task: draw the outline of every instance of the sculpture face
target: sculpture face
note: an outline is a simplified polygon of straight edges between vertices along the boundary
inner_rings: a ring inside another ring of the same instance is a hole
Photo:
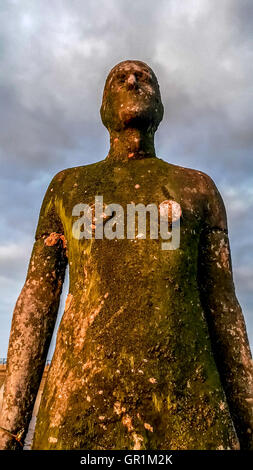
[[[126,61],[120,63],[113,68],[109,74],[106,81],[101,109],[101,117],[104,124],[110,132],[112,130],[119,131],[128,127],[141,129],[145,131],[151,131],[155,132],[163,116],[163,107],[160,94],[159,87],[155,74],[145,63],[138,61]]]

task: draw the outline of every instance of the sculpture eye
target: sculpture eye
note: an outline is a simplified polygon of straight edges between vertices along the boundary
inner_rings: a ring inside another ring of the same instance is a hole
[[[117,77],[119,82],[123,83],[124,82],[126,78],[126,74],[125,73],[121,73],[117,75],[119,76]]]
[[[135,73],[136,77],[138,81],[143,81],[150,82],[152,81],[152,77],[150,73],[149,72],[144,70],[145,71],[142,71]]]
[[[140,80],[147,78],[145,73],[141,72],[136,72],[138,73],[135,73],[137,79]]]

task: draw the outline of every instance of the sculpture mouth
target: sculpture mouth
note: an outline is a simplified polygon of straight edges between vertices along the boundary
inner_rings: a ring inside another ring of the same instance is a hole
[[[125,108],[121,108],[119,111],[119,116],[120,122],[124,122],[126,125],[130,123],[134,123],[137,125],[138,122],[144,122],[149,124],[151,120],[151,118],[150,120],[151,112],[153,109],[153,105],[147,100],[145,101],[141,100],[140,102],[136,102],[136,100],[132,101],[134,102],[129,102],[129,103]],[[153,111],[152,114],[153,116]]]
[[[139,86],[134,88],[130,88],[126,87],[127,86],[122,87],[118,90],[119,94],[125,95],[128,99],[139,100],[143,100],[152,99],[155,94],[155,90],[149,85],[148,85],[144,87]]]

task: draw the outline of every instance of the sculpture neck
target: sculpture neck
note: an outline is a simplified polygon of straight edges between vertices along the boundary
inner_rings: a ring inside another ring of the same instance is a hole
[[[111,160],[125,161],[133,159],[138,159],[152,157],[156,156],[155,152],[154,143],[154,133],[152,132],[142,131],[138,129],[133,129],[129,128],[123,130],[110,132],[110,149],[107,158]]]

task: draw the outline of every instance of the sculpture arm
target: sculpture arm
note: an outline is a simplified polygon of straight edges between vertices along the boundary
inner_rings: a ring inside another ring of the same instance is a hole
[[[240,444],[241,449],[253,449],[253,364],[243,315],[235,293],[232,272],[232,268],[225,209],[221,198],[215,186],[212,190],[214,197],[207,207],[212,211],[200,238],[199,259],[199,270],[198,275],[201,298],[209,328],[213,351],[221,379]]]
[[[61,291],[64,278],[66,263],[66,255],[63,241],[59,238],[62,228],[56,214],[52,212],[53,206],[51,198],[51,184],[49,190],[44,198],[35,240],[25,283],[16,303],[13,315],[8,352],[6,376],[2,408],[0,418],[0,426],[15,434],[24,429],[24,436],[27,431],[36,397],[42,376],[49,347],[57,315]],[[21,446],[4,431],[0,429],[0,449],[17,449]],[[58,234],[54,233],[50,236],[50,232],[53,228]],[[46,212],[50,206],[50,212]]]

